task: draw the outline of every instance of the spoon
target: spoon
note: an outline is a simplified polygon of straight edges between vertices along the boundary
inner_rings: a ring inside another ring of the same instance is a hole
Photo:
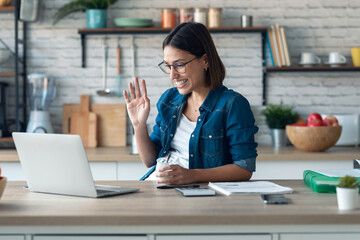
[[[99,96],[112,96],[114,93],[108,88],[107,87],[107,64],[108,52],[108,48],[105,43],[105,39],[104,42],[104,56],[103,71],[103,75],[104,89],[96,91]]]

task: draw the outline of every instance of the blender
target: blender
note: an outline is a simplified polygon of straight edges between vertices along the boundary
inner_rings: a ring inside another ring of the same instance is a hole
[[[30,113],[29,122],[27,126],[26,132],[35,133],[53,133],[53,130],[50,119],[49,108],[50,103],[55,99],[56,92],[55,78],[49,77],[44,73],[34,73],[27,76],[30,102]]]

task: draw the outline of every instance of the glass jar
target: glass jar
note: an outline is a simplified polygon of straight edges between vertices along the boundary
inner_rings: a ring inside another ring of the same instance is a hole
[[[203,25],[207,26],[207,9],[205,8],[195,8],[194,11],[194,22],[202,23]]]
[[[214,28],[221,27],[222,25],[222,8],[209,8],[208,15],[208,27],[210,28]]]
[[[162,28],[172,28],[176,27],[177,23],[176,14],[176,9],[174,8],[165,8],[163,9],[162,10]]]
[[[194,20],[193,14],[194,16],[193,9],[191,8],[180,8],[179,11],[179,24],[183,23],[184,22],[193,22]]]

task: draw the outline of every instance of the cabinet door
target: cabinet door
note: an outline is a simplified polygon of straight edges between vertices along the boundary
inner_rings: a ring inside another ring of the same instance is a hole
[[[156,240],[271,240],[271,235],[269,234],[253,234],[249,235],[245,234],[227,235],[215,234],[213,235],[158,235],[156,236]]]
[[[310,240],[314,239],[319,240],[349,240],[360,239],[360,233],[323,233],[309,234],[303,233],[305,234],[280,234],[280,240]]]
[[[115,236],[99,235],[93,236],[89,235],[85,236],[77,235],[68,235],[64,236],[44,235],[39,236],[35,235],[33,238],[33,240],[146,240],[148,239],[147,236],[130,236],[132,235],[127,236],[121,235],[123,236]]]
[[[0,235],[0,240],[25,240],[25,236],[23,235]]]
[[[118,180],[138,180],[150,170],[150,169],[146,168],[142,162],[118,162]]]
[[[117,167],[116,162],[90,162],[90,166],[91,170],[94,180],[117,180]]]

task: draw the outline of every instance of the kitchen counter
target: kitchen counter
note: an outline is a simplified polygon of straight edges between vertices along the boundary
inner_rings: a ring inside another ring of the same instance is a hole
[[[229,196],[217,195],[213,197],[184,197],[174,189],[160,190],[156,188],[157,184],[153,181],[123,181],[101,182],[97,183],[141,188],[139,192],[130,194],[98,199],[75,197],[31,192],[23,188],[24,182],[9,182],[0,203],[0,234],[6,234],[26,232],[26,234],[53,233],[90,234],[101,234],[103,230],[107,233],[165,234],[208,233],[255,233],[294,232],[298,234],[302,232],[342,232],[357,232],[357,239],[359,235],[360,213],[359,209],[344,212],[340,212],[337,207],[336,194],[316,193],[300,181],[296,180],[278,180],[273,182],[293,188],[294,193],[285,195],[290,199],[289,205],[265,205],[259,195]]]
[[[346,159],[351,160],[355,158],[360,158],[360,147],[333,147],[323,152],[307,152],[299,150],[291,146],[280,148],[274,148],[270,146],[258,146],[258,155],[257,161],[269,161],[276,160],[280,161],[284,160],[288,161],[307,160],[341,160]],[[130,155],[131,149],[130,145],[126,147],[109,147],[87,148],[86,150],[89,161],[100,162],[104,161],[109,162],[115,161],[120,162],[141,162],[139,155]],[[14,149],[0,149],[0,162],[18,162],[19,160],[17,153]]]

